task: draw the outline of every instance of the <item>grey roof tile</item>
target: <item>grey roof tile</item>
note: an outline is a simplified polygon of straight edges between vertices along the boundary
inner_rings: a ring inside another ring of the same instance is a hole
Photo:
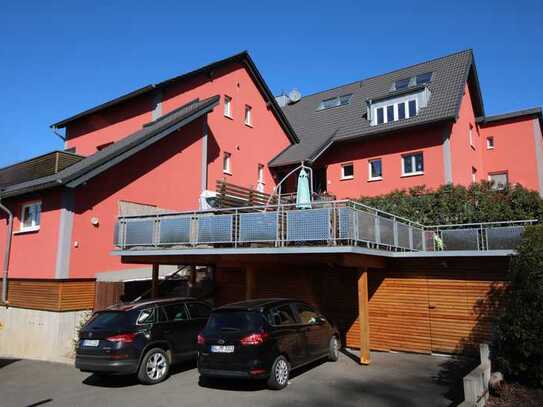
[[[333,143],[349,139],[362,137],[446,119],[456,118],[470,68],[473,62],[472,50],[465,50],[457,53],[363,80],[304,97],[296,103],[287,105],[283,109],[287,117],[300,139],[300,143],[288,147],[270,162],[270,166],[279,166],[292,164],[304,160],[310,161],[322,151],[324,147],[330,145],[327,141],[331,139]],[[365,116],[366,110],[366,100],[380,98],[389,94],[393,81],[409,77],[427,72],[433,72],[432,80],[428,86],[431,92],[430,102],[426,108],[422,108],[416,117],[371,127]],[[353,97],[349,105],[317,111],[317,107],[322,100],[351,93]],[[480,96],[477,82],[477,89],[479,100]]]

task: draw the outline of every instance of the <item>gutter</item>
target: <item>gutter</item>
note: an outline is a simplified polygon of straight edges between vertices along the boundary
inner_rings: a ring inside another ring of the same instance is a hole
[[[2,303],[7,306],[8,294],[8,285],[9,263],[10,259],[12,238],[13,226],[13,214],[7,207],[3,205],[0,198],[0,209],[4,211],[8,216],[8,222],[5,251],[3,261],[3,266],[2,289]]]

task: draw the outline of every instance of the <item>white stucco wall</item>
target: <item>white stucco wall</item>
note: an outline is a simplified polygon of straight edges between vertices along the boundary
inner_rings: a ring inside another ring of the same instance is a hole
[[[80,320],[90,311],[62,312],[54,312],[15,308],[0,308],[0,357],[9,358],[17,358],[36,359],[69,363],[73,363],[73,340]]]

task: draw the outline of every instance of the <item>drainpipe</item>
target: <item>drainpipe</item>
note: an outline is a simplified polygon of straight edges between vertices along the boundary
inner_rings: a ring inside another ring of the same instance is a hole
[[[8,288],[7,286],[8,282],[9,262],[10,258],[11,247],[13,226],[13,215],[11,211],[7,207],[2,204],[0,199],[0,209],[4,211],[8,216],[8,223],[6,240],[6,244],[3,262],[3,267],[2,290],[2,302],[5,306],[7,304]]]

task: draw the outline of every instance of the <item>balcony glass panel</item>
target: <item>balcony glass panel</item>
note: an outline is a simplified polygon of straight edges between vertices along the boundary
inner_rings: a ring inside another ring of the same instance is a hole
[[[150,219],[126,219],[126,231],[125,246],[148,245],[154,245],[154,240],[153,236],[154,234],[154,226],[155,222],[154,218]]]
[[[496,227],[487,229],[487,241],[489,250],[511,250],[516,248],[521,241],[522,235],[524,231],[524,227],[520,226],[510,226],[506,227]]]
[[[322,208],[320,209],[296,210],[287,211],[287,241],[306,241],[327,240],[331,238],[330,208]]]
[[[162,218],[160,219],[159,228],[159,244],[190,243],[191,234],[192,216],[180,216],[182,217]]]
[[[478,238],[479,230],[472,228],[470,229],[461,229],[443,230],[441,233],[444,246],[444,250],[478,250]]]
[[[277,226],[278,212],[269,212],[267,213],[243,213],[239,215],[240,222],[239,235],[239,240],[242,242],[275,241],[277,237]]]
[[[233,215],[212,215],[206,216],[204,215],[197,218],[198,228],[198,243],[228,243],[233,241],[232,237]]]

